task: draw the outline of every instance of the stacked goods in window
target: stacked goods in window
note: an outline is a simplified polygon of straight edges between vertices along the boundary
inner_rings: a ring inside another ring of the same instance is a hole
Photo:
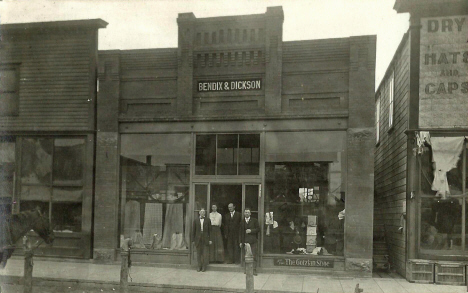
[[[307,253],[312,253],[315,248],[316,248],[317,244],[317,216],[315,215],[308,215],[307,231],[306,240],[306,249]]]

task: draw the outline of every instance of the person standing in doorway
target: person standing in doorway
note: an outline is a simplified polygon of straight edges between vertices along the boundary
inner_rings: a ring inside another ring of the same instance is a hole
[[[244,211],[244,219],[241,223],[240,232],[240,248],[244,247],[246,243],[250,244],[253,256],[253,275],[257,275],[256,269],[257,265],[257,259],[258,249],[257,245],[258,241],[258,234],[260,230],[259,224],[257,219],[251,217],[251,212],[250,208],[246,207]]]
[[[235,211],[235,206],[233,203],[229,203],[228,208],[229,212],[225,216],[225,228],[224,232],[227,244],[227,250],[226,261],[230,264],[234,263],[238,264],[240,261],[239,236],[240,223],[242,219],[241,214]]]
[[[221,234],[222,216],[221,214],[217,212],[217,204],[212,204],[212,210],[209,216],[211,223],[211,230],[210,239],[212,243],[210,250],[210,262],[224,262],[224,248],[223,239]]]
[[[203,207],[199,212],[199,218],[194,220],[193,227],[193,241],[196,248],[197,254],[197,272],[205,272],[209,261],[209,246],[212,242],[210,241],[211,223],[210,219],[205,217],[206,215],[206,211]]]

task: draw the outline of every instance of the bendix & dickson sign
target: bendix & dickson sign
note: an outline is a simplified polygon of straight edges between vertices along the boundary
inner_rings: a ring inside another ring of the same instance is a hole
[[[218,92],[227,91],[258,90],[262,90],[262,79],[248,79],[246,80],[235,80],[213,81],[198,81],[197,88],[198,92]]]

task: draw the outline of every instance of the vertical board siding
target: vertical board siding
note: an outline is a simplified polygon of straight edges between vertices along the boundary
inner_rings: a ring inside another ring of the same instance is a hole
[[[393,268],[401,275],[405,275],[406,251],[406,235],[399,231],[402,214],[406,212],[407,156],[407,138],[405,133],[408,123],[409,72],[409,42],[405,38],[401,42],[405,42],[401,48],[396,54],[387,75],[382,82],[379,89],[381,104],[380,142],[377,146],[375,152],[375,206],[376,224],[384,225],[388,250]],[[392,71],[394,72],[394,119],[393,128],[389,129],[388,121],[389,107],[389,81]]]
[[[6,116],[0,117],[0,131],[26,131],[30,130],[41,131],[56,130],[61,131],[88,130],[90,115],[93,108],[88,104],[94,102],[93,97],[90,97],[90,89],[92,45],[91,32],[63,31],[53,31],[48,33],[42,32],[31,34],[24,34],[18,33],[7,35],[0,50],[0,58],[3,63],[15,62],[20,64],[19,99],[19,114],[15,116]]]

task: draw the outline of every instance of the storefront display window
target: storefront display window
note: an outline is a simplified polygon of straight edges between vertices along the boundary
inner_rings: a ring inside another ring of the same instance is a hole
[[[195,175],[259,175],[260,141],[260,134],[211,134],[209,135],[197,135],[196,140],[196,148]]]
[[[276,162],[274,163],[266,163],[265,178],[265,212],[264,253],[277,254],[308,254],[343,255],[344,235],[344,220],[338,216],[344,209],[344,203],[341,199],[340,185],[342,176],[336,176],[336,167],[334,163],[324,162]]]
[[[164,250],[187,250],[190,243],[188,217],[190,170],[190,134],[156,134],[154,135],[122,135],[121,168],[121,237],[134,239],[134,248],[139,249]]]
[[[449,138],[433,137],[420,147],[418,156],[420,175],[420,192],[421,196],[420,207],[420,252],[439,255],[467,254],[467,218],[466,213],[468,196],[466,190],[468,179],[467,154],[467,144],[465,138]],[[445,167],[446,162],[453,162]],[[439,170],[449,170],[441,172]],[[441,158],[444,162],[440,163]]]
[[[7,215],[11,213],[13,193],[14,188],[13,188],[15,173],[15,161],[16,163],[15,154],[15,137],[0,137],[0,215]]]
[[[54,232],[81,232],[82,217],[83,183],[85,142],[84,138],[23,138],[21,145],[21,173],[19,198],[21,211],[39,207],[50,216]]]

